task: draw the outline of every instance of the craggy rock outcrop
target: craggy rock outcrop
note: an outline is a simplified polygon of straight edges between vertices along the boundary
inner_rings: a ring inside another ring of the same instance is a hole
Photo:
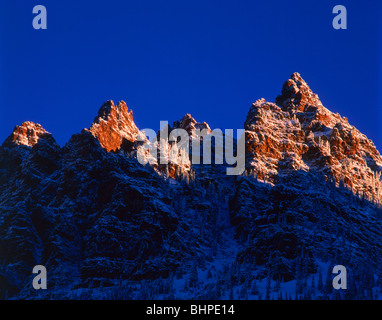
[[[358,195],[379,203],[382,199],[382,186],[380,182],[380,178],[382,167],[382,158],[372,141],[350,124],[346,118],[333,113],[324,107],[318,97],[308,86],[298,73],[294,73],[283,85],[282,94],[276,98],[276,103],[267,102],[263,99],[258,100],[252,105],[245,121],[246,139],[246,154],[247,170],[261,179],[276,184],[281,176],[289,175],[297,170],[307,171],[312,170],[322,172],[327,180],[335,180],[338,185],[342,183]]]
[[[173,124],[173,128],[180,128],[186,130],[190,137],[190,139],[194,138],[198,138],[195,132],[196,128],[202,132],[204,129],[207,134],[211,133],[211,130],[209,126],[206,122],[199,123],[190,115],[192,114],[186,114],[182,119],[174,122]]]
[[[114,102],[110,100],[105,103],[100,109],[89,131],[99,140],[101,145],[107,152],[116,151],[125,145],[132,145],[134,141],[135,141],[139,131],[133,120],[133,114],[132,110],[128,111],[128,107],[124,101],[120,101],[116,106]]]

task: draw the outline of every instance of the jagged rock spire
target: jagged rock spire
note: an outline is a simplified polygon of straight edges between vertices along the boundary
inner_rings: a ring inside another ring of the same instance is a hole
[[[135,141],[139,131],[133,120],[133,114],[132,110],[129,111],[125,101],[120,101],[116,106],[111,99],[103,104],[98,113],[98,114],[89,130],[99,141],[102,147],[107,151],[115,151],[121,148],[122,144],[127,141],[131,142]]]
[[[276,104],[282,107],[283,110],[288,110],[293,109],[299,111],[305,111],[308,106],[315,107],[322,104],[321,103],[317,95],[313,93],[306,82],[304,81],[299,73],[295,72],[291,76],[283,85],[282,90],[282,94],[276,98]]]
[[[186,130],[191,138],[196,137],[195,133],[195,129],[203,130],[207,130],[208,135],[211,131],[209,125],[205,122],[200,123],[195,120],[191,115],[192,114],[186,114],[182,119],[174,122],[173,125],[174,128],[180,128]]]

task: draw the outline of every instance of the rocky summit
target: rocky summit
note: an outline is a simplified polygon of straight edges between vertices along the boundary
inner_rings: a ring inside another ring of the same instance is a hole
[[[137,160],[139,145],[152,142],[140,138],[142,134],[134,123],[132,112],[122,100],[116,106],[113,101],[104,102],[90,128],[74,134],[62,148],[41,125],[28,122],[18,125],[0,147],[0,299],[382,299],[382,263],[381,182],[382,158],[371,140],[361,133],[343,117],[328,110],[298,73],[294,73],[284,84],[274,103],[259,99],[250,108],[244,124],[246,169],[241,176],[226,176],[225,165],[183,164],[170,161],[168,165],[153,163],[142,164]],[[212,131],[207,123],[197,121],[187,113],[182,119],[175,121],[169,131],[180,127],[188,132],[191,140],[195,139],[195,129]],[[334,265],[344,265],[347,270],[347,290],[335,290],[332,285]],[[47,290],[34,290],[32,268],[41,264],[47,269]]]
[[[116,106],[114,102],[110,100],[105,103],[100,109],[97,116],[89,130],[92,134],[100,143],[103,148],[107,151],[115,151],[120,149],[125,144],[133,143],[136,139],[139,131],[133,120],[133,114],[132,110],[128,111],[127,105],[124,101],[120,101]]]
[[[353,192],[379,204],[381,200],[382,192],[380,178],[382,167],[382,158],[371,140],[361,133],[353,126],[349,124],[347,118],[333,113],[324,107],[316,94],[315,95],[298,73],[294,73],[283,85],[282,94],[276,98],[276,103],[271,103],[261,99],[255,102],[250,109],[245,123],[247,154],[247,168],[259,178],[276,184],[279,177],[288,175],[296,170],[309,171],[314,170],[322,173],[326,180],[333,180],[337,185],[342,184]]]

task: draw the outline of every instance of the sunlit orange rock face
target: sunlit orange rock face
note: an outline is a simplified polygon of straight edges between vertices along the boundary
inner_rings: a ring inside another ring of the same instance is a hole
[[[328,180],[335,180],[337,184],[341,182],[355,193],[377,202],[381,201],[382,185],[380,181],[380,175],[382,168],[382,158],[372,141],[350,124],[346,118],[333,113],[324,107],[321,102],[298,73],[294,73],[283,85],[282,92],[276,99],[276,103],[267,102],[263,99],[258,100],[252,105],[245,121],[246,139],[246,161],[247,171],[261,179],[276,184],[280,176],[286,176],[293,171],[299,170],[308,171],[312,170],[321,172]]]
[[[28,121],[27,121],[18,126],[15,127],[11,135],[5,140],[4,144],[10,144],[23,145],[27,146],[32,147],[41,139],[46,139],[52,135],[44,129],[41,125]]]
[[[116,151],[121,148],[121,146],[127,142],[133,143],[135,141],[139,131],[133,120],[133,114],[132,110],[129,111],[125,102],[121,101],[116,105],[110,100],[105,103],[100,109],[89,131],[98,139],[102,147],[107,151]]]

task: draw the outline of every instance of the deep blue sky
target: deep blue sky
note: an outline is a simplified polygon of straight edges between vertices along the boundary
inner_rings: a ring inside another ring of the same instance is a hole
[[[382,152],[382,136],[379,124],[381,119],[380,70],[379,61],[381,4],[377,1],[346,0],[342,1],[313,0],[281,1],[198,1],[158,1],[138,0],[134,1],[0,0],[0,142],[12,132],[14,126],[28,120],[40,123],[63,145],[71,135],[90,125],[104,101],[111,99],[115,101],[125,100],[134,113],[135,122],[142,129],[146,127],[158,129],[160,120],[167,120],[171,123],[189,112],[199,121],[206,121],[213,127],[241,129],[251,103],[261,97],[273,101],[281,89],[283,82],[295,71],[299,72],[321,99],[327,108],[349,118],[349,122],[371,138]],[[348,30],[333,30],[332,25],[332,8],[337,4],[346,5],[348,13]],[[48,29],[36,31],[32,26],[32,8],[38,4],[46,5],[48,13]]]

